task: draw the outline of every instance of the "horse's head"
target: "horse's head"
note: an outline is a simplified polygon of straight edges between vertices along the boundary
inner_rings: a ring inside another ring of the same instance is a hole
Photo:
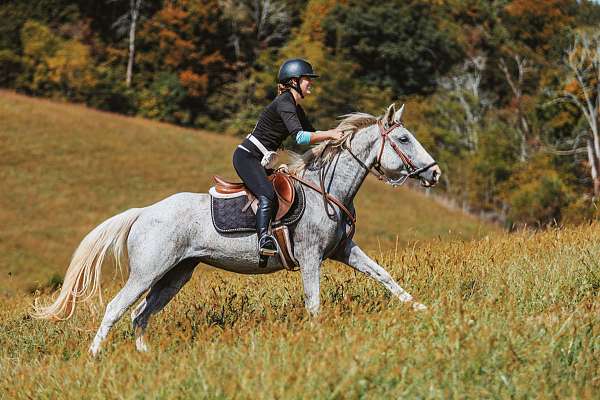
[[[402,116],[404,109],[404,104],[397,112],[393,103],[377,125],[381,137],[379,141],[380,145],[375,165],[391,182],[402,182],[408,177],[420,180],[423,186],[428,187],[433,186],[438,182],[441,175],[441,170],[433,158],[423,147],[414,136],[402,123]]]

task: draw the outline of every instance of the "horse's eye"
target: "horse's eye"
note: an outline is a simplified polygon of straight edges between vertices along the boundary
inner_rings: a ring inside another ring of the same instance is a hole
[[[408,136],[407,135],[403,135],[399,137],[399,141],[402,143],[408,143],[410,140]]]

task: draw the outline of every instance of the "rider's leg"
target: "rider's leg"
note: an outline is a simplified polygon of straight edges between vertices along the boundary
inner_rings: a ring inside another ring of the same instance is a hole
[[[259,159],[252,154],[238,147],[233,155],[233,164],[236,171],[246,186],[257,198],[259,203],[256,218],[256,225],[258,237],[259,254],[270,256],[277,254],[277,247],[274,237],[270,234],[269,227],[277,209],[277,199],[271,182],[267,180],[266,172]]]
[[[277,208],[277,201],[261,195],[262,196],[258,196],[258,205],[256,215],[256,224],[258,239],[259,253],[266,256],[273,256],[277,254],[277,247],[274,239],[269,230],[271,222]]]

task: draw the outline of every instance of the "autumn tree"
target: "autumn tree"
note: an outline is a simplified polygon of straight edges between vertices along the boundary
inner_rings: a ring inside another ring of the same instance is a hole
[[[89,47],[75,39],[63,39],[57,36],[49,27],[34,21],[27,21],[23,27],[21,33],[21,40],[23,44],[23,64],[27,74],[29,74],[26,84],[27,89],[34,93],[47,93],[55,90],[60,92],[69,98],[81,100],[89,89],[93,88],[96,83],[96,76]]]
[[[578,5],[576,0],[512,0],[504,7],[502,18],[505,26],[510,33],[513,41],[520,43],[532,51],[526,56],[545,58],[549,56],[560,56],[567,33],[574,23]]]
[[[589,134],[586,146],[590,171],[593,182],[594,196],[600,195],[600,122],[599,116],[600,110],[600,29],[576,31],[572,45],[567,49],[564,64],[567,71],[567,80],[558,100],[572,103],[577,107],[586,122]]]
[[[231,69],[231,59],[225,40],[227,36],[224,25],[221,8],[216,0],[166,2],[164,7],[145,23],[139,35],[138,54],[138,65],[141,71],[139,86],[144,90],[140,103],[146,114],[163,116],[162,119],[183,123],[193,123],[198,113],[204,109],[208,95],[230,78]],[[177,115],[170,115],[163,110],[175,108]]]

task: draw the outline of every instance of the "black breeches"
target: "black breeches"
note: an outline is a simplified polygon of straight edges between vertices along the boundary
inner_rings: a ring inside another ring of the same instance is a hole
[[[254,196],[265,196],[272,202],[276,200],[276,196],[271,182],[267,181],[267,175],[265,169],[254,155],[238,147],[233,154],[233,165],[237,173],[244,183]]]

